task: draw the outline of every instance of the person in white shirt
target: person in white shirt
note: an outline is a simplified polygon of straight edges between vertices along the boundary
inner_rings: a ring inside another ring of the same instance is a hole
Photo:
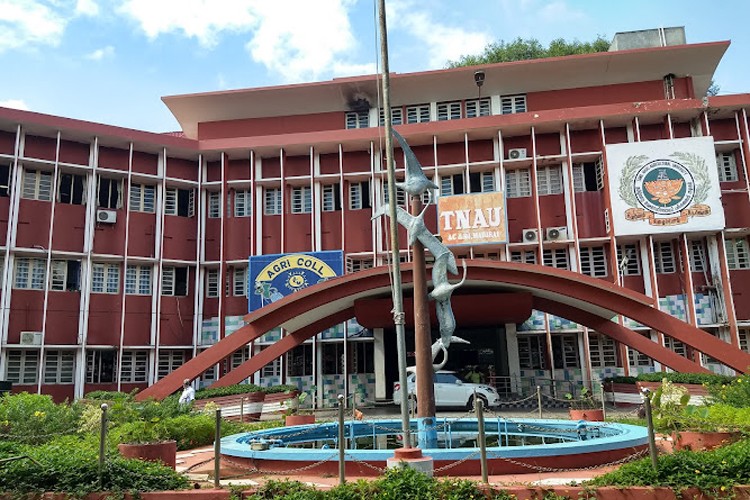
[[[190,384],[190,379],[185,379],[183,383],[183,390],[181,395],[179,399],[179,405],[187,405],[191,403],[195,398],[195,392],[194,388]]]

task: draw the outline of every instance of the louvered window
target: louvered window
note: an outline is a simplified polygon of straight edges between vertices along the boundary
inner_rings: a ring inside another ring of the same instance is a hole
[[[601,247],[583,247],[580,249],[581,263],[581,272],[589,276],[598,278],[608,276],[605,249]]]
[[[296,214],[307,213],[312,213],[312,190],[310,186],[299,186],[292,188],[292,202],[291,211]]]
[[[537,168],[537,192],[539,196],[561,194],[562,192],[562,174],[560,165]]]
[[[518,169],[516,170],[511,170],[506,172],[506,197],[510,198],[527,197],[531,196],[531,192],[530,169]]]
[[[410,106],[406,108],[406,122],[409,124],[429,122],[430,120],[430,106],[431,105],[427,104],[420,105]]]
[[[22,191],[21,198],[45,201],[51,201],[52,178],[52,174],[48,172],[30,169],[24,169]]]
[[[750,269],[750,249],[746,238],[738,238],[734,239],[726,239],[725,244],[728,268],[732,270]]]
[[[719,153],[716,158],[719,177],[720,182],[732,182],[738,180],[738,175],[735,155],[734,152],[728,152],[724,153]]]
[[[526,95],[513,95],[511,96],[501,96],[501,110],[502,114],[506,114],[523,113],[527,111],[526,106]]]
[[[453,120],[462,118],[461,111],[461,101],[455,101],[453,102],[442,102],[437,104],[437,117],[438,121],[442,121]]]
[[[481,98],[483,99],[467,100],[465,104],[466,110],[466,117],[470,118],[482,116],[489,116],[491,109],[491,103],[489,98]]]

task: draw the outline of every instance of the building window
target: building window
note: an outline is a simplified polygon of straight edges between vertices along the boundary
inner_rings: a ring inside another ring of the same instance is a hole
[[[738,175],[735,155],[734,152],[728,152],[726,153],[719,153],[716,157],[716,159],[719,177],[720,182],[732,182],[738,180]]]
[[[312,190],[310,186],[298,186],[296,187],[292,187],[292,201],[291,212],[295,214],[307,214],[312,212]]]
[[[230,364],[233,371],[235,369],[250,359],[251,357],[249,353],[249,349],[246,347],[244,347],[239,350],[234,352],[231,356]]]
[[[370,185],[369,181],[362,181],[358,182],[349,183],[349,208],[352,210],[367,209],[371,208],[370,191]]]
[[[39,351],[35,350],[7,350],[6,367],[5,380],[21,385],[32,384],[36,384],[38,379],[39,359]]]
[[[58,194],[58,201],[64,204],[81,205],[85,203],[85,177],[81,175],[65,173],[60,173],[59,177]]]
[[[523,251],[511,251],[511,261],[530,264],[537,264],[536,253],[534,250],[525,250]]]
[[[282,211],[282,193],[280,188],[265,188],[264,195],[264,215],[281,215]]]
[[[80,290],[80,269],[81,265],[80,261],[70,260],[53,260],[51,264],[51,280],[50,289],[54,291],[76,291]]]
[[[281,358],[278,358],[273,361],[265,365],[261,370],[261,377],[265,378],[268,377],[279,377],[281,373]]]
[[[501,96],[501,113],[506,114],[523,113],[527,111],[526,106],[526,95],[514,95],[510,96]]]
[[[98,293],[117,294],[119,291],[120,269],[119,264],[113,263],[92,263],[92,293]]]
[[[208,205],[207,214],[208,218],[221,218],[221,192],[207,192]]]
[[[662,242],[656,242],[655,257],[655,267],[656,273],[674,273],[676,270],[673,250],[672,241],[664,241]]]
[[[98,182],[97,205],[99,207],[107,209],[119,209],[122,205],[122,182],[121,180],[99,177]]]
[[[247,296],[247,281],[248,271],[247,267],[235,267],[232,275],[233,277],[233,296]]]
[[[344,344],[340,342],[328,343],[322,344],[321,355],[322,371],[323,375],[341,375],[345,373],[344,368],[345,370]]]
[[[738,330],[739,342],[740,349],[746,352],[750,353],[750,331],[746,328],[742,328]]]
[[[51,201],[52,175],[50,172],[41,171],[30,169],[24,169],[23,178],[23,185],[21,198],[45,201]]]
[[[151,213],[155,213],[155,187],[151,185],[135,184],[131,184],[130,188],[129,207],[131,211]]]
[[[518,343],[519,364],[521,369],[546,369],[546,344],[545,337],[541,335],[519,335],[517,339]]]
[[[555,369],[561,369],[580,368],[579,358],[578,341],[577,335],[566,334],[562,335],[552,335],[552,342],[553,358]]]
[[[346,129],[352,129],[365,128],[369,127],[369,110],[365,110],[361,111],[350,111],[346,113]]]
[[[429,122],[430,120],[430,104],[424,104],[411,106],[406,107],[406,123],[409,124]]]
[[[641,275],[640,259],[639,257],[638,248],[636,244],[617,245],[617,255],[619,272],[624,276],[628,276]]]
[[[451,175],[440,176],[440,196],[446,196],[455,195],[464,193],[464,178],[463,174],[455,174]]]
[[[562,174],[560,165],[554,165],[552,166],[537,168],[537,192],[539,196],[561,194],[562,192]]]
[[[340,184],[334,184],[322,185],[322,191],[323,195],[322,202],[322,208],[324,212],[337,211],[341,210],[341,203]]]
[[[74,384],[75,351],[69,350],[46,350],[44,356],[44,375],[43,384]]]
[[[25,289],[44,290],[46,278],[46,261],[42,259],[27,258],[21,257],[15,259],[14,288],[21,289]]]
[[[728,267],[731,270],[735,270],[750,269],[750,249],[746,238],[738,238],[734,239],[725,239],[725,245]]]
[[[348,368],[348,373],[353,374],[369,374],[374,373],[374,343],[367,341],[360,341],[356,342],[348,342],[348,354],[347,358]]]
[[[189,273],[187,267],[180,267],[164,266],[162,273],[162,296],[187,296],[188,287],[187,282]]]
[[[628,361],[629,365],[634,367],[645,366],[653,366],[653,360],[649,357],[647,355],[643,354],[636,350],[629,348],[628,351]],[[645,337],[649,338],[649,333],[638,333]]]
[[[346,272],[351,273],[367,269],[370,269],[374,267],[374,263],[372,257],[353,257],[347,256],[346,261]]]
[[[491,109],[491,103],[490,98],[482,98],[480,99],[468,100],[465,102],[466,112],[466,117],[469,118],[484,116],[489,116]]]
[[[603,170],[601,158],[595,162],[580,163],[573,165],[573,170],[574,192],[589,192],[603,190]]]
[[[152,267],[149,265],[128,265],[126,273],[125,292],[126,294],[135,295],[151,295],[152,291],[151,279],[152,271]]]
[[[680,356],[687,357],[687,350],[685,344],[678,340],[664,334],[664,346],[671,350]]]
[[[148,351],[142,350],[123,350],[121,363],[120,376],[122,383],[140,383],[147,382],[148,378]]]
[[[10,193],[11,169],[11,165],[3,162],[0,166],[0,197],[8,197]]]
[[[560,269],[569,269],[569,266],[567,249],[563,248],[557,248],[555,249],[547,249],[543,250],[543,265]]]
[[[580,267],[582,273],[592,277],[599,278],[607,276],[607,264],[605,251],[604,247],[583,247],[580,249],[581,263]]]
[[[531,192],[530,169],[518,169],[516,170],[511,170],[506,172],[506,197],[510,198],[527,197],[531,196]]]
[[[251,190],[236,190],[234,197],[234,217],[248,217],[252,215],[252,199]]]
[[[400,107],[391,107],[391,117],[392,125],[399,125],[403,124],[403,109]],[[379,125],[384,127],[385,123],[385,116],[384,111],[382,108],[379,113]]]
[[[219,295],[219,282],[220,270],[216,269],[206,269],[206,298],[217,298]]]
[[[157,368],[157,378],[161,379],[184,364],[185,360],[185,355],[184,351],[172,350],[160,350],[158,355]]]
[[[461,101],[455,101],[453,102],[445,102],[437,103],[437,120],[442,121],[453,120],[462,118],[461,109]]]
[[[407,201],[407,196],[406,192],[397,187],[396,188],[396,202],[397,206],[405,206]],[[383,181],[383,197],[384,203],[386,206],[389,202],[389,186],[387,181]]]
[[[165,188],[165,215],[171,215],[183,217],[194,217],[195,195],[195,189]]]
[[[86,364],[87,362],[86,379],[86,383],[111,383],[116,381],[116,351],[112,350],[89,350],[86,354]]]
[[[313,353],[311,344],[303,344],[294,348],[287,353],[287,357],[288,375],[292,377],[313,376]]]
[[[616,343],[612,338],[602,334],[596,333],[588,333],[589,345],[589,351],[592,368],[617,367],[617,348]]]
[[[491,192],[495,191],[495,182],[494,173],[490,171],[483,172],[478,172],[470,173],[469,175],[470,193]]]
[[[692,272],[704,272],[707,270],[706,261],[706,249],[704,240],[689,240],[690,266]]]

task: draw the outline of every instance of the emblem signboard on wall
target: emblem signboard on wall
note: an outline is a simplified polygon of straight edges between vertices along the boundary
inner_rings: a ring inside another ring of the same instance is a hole
[[[248,290],[249,312],[257,310],[290,294],[329,279],[342,275],[343,271],[343,251],[326,251],[318,252],[250,256],[249,261]]]
[[[606,149],[610,189],[613,210],[612,219],[616,236],[701,231],[718,231],[724,229],[725,222],[718,177],[713,138],[708,137],[678,139],[607,145]]]
[[[439,233],[444,244],[449,246],[458,245],[472,245],[502,243],[507,242],[505,200],[503,192],[488,192],[472,194],[448,196],[441,196],[438,200],[438,216]]]

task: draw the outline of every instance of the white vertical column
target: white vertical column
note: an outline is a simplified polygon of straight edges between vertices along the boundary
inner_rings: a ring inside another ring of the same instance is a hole
[[[385,357],[384,330],[383,328],[374,328],[373,333],[374,341],[373,345],[375,384],[375,400],[384,400],[387,396],[386,376],[385,365],[386,364]]]
[[[504,325],[505,329],[505,336],[508,366],[510,376],[511,390],[514,393],[518,393],[520,389],[519,384],[519,378],[512,374],[521,374],[517,332],[517,325],[514,323],[507,323]]]

